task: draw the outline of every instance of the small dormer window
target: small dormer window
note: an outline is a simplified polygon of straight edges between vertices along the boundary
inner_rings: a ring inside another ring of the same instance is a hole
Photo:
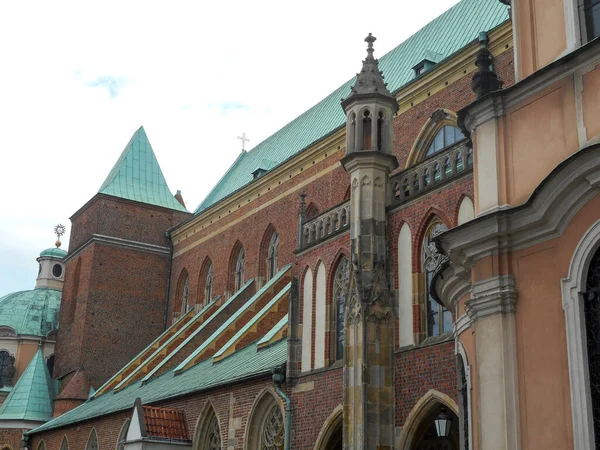
[[[417,77],[421,75],[426,71],[424,62],[420,64],[414,68],[415,72],[415,76],[417,76]]]
[[[259,168],[252,172],[253,178],[254,179],[256,179],[260,177],[266,173],[267,171],[267,170],[260,168]]]

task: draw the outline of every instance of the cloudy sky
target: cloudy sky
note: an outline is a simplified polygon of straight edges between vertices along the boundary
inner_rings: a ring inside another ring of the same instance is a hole
[[[133,133],[143,124],[172,192],[181,189],[188,208],[194,210],[240,152],[239,134],[246,132],[253,147],[352,77],[359,69],[365,53],[364,37],[371,31],[377,38],[375,57],[382,56],[458,0],[430,0],[419,2],[403,0],[373,2],[306,0],[302,2],[270,1],[120,1],[93,2],[57,1],[0,2],[0,233],[0,295],[33,287],[37,271],[36,257],[42,249],[54,245],[53,226],[60,222],[70,227],[69,217],[96,193]],[[63,248],[68,249],[68,235],[63,238]]]

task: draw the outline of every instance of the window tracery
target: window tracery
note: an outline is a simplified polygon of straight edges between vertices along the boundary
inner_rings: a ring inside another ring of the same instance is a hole
[[[274,404],[271,408],[266,417],[263,428],[262,439],[262,450],[282,450],[284,446],[284,424],[283,415],[278,405]]]
[[[348,258],[344,257],[340,260],[334,276],[333,298],[336,311],[336,359],[340,359],[343,357],[344,341],[344,319],[345,305],[348,295],[350,272],[350,264]]]
[[[421,258],[423,271],[425,278],[425,290],[427,317],[427,337],[436,336],[451,331],[452,325],[452,317],[450,312],[444,307],[438,304],[436,300],[432,297],[430,290],[430,285],[434,276],[440,265],[445,259],[444,255],[440,254],[432,240],[432,239],[448,229],[441,221],[435,221],[429,227],[422,242],[422,254]]]

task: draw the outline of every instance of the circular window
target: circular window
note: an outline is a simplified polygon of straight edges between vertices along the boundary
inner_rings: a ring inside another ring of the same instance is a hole
[[[62,273],[62,266],[59,264],[55,264],[53,267],[52,272],[54,277],[58,278],[61,277]]]

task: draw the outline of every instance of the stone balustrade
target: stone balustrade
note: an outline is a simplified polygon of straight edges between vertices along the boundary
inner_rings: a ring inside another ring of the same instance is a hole
[[[298,250],[302,250],[326,239],[349,229],[350,225],[350,201],[347,200],[342,203],[301,224],[301,229],[300,244]]]
[[[473,164],[472,150],[466,146],[466,140],[464,140],[427,158],[421,162],[391,177],[391,181],[394,195],[393,204],[397,205],[408,201],[422,194],[460,177],[469,172],[472,172]]]

